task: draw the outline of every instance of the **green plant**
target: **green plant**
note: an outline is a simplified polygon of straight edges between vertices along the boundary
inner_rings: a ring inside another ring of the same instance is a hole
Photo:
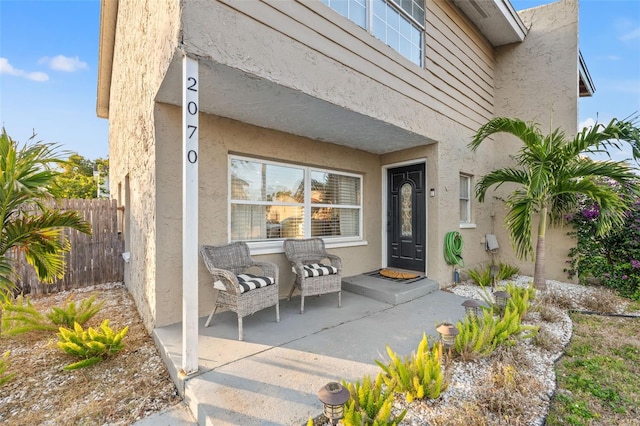
[[[17,278],[14,267],[18,252],[22,253],[29,264],[33,265],[39,281],[50,282],[64,274],[64,252],[69,249],[69,242],[62,232],[64,227],[73,228],[85,233],[91,234],[90,225],[82,219],[76,211],[62,212],[45,207],[44,201],[51,198],[50,188],[57,173],[54,168],[65,161],[56,156],[56,145],[40,143],[29,143],[21,147],[11,138],[3,127],[0,137],[0,292],[3,299],[13,295],[16,289],[15,280]]]
[[[75,322],[83,325],[98,312],[104,306],[104,301],[94,304],[95,300],[95,295],[81,301],[78,306],[70,298],[63,307],[53,306],[49,312],[44,315],[35,308],[29,299],[20,295],[15,300],[9,300],[1,305],[4,312],[2,316],[2,335],[12,336],[33,331],[55,331],[61,326],[73,327]]]
[[[377,360],[375,361],[385,373],[382,377],[389,389],[397,392],[404,393],[408,403],[416,399],[428,398],[433,399],[439,397],[440,393],[445,390],[448,384],[441,369],[442,349],[440,343],[435,343],[430,351],[427,338],[425,334],[419,344],[416,352],[402,359],[387,346],[387,352],[390,359],[390,364],[384,364]]]
[[[406,413],[406,409],[396,417],[392,413],[394,394],[388,387],[384,390],[382,374],[380,372],[373,382],[369,376],[364,377],[362,383],[357,380],[355,384],[343,382],[343,384],[349,391],[351,396],[345,407],[344,417],[341,423],[346,426],[360,426],[369,425],[373,426],[392,425],[396,425],[401,422]]]
[[[518,310],[508,304],[505,309],[504,314],[500,320],[496,322],[492,344],[496,345],[501,344],[513,344],[515,338],[530,338],[536,336],[539,326],[526,326],[521,323],[521,317]]]
[[[118,352],[123,349],[124,345],[122,341],[128,331],[128,326],[118,332],[114,332],[109,326],[109,320],[104,320],[100,326],[98,331],[90,327],[86,331],[77,323],[74,324],[73,330],[62,327],[59,329],[57,346],[66,353],[82,359],[82,360],[63,367],[64,370],[71,370],[86,367],[94,364]]]
[[[530,307],[530,300],[534,300],[536,293],[536,289],[531,285],[528,287],[520,287],[512,283],[507,283],[505,290],[510,296],[507,302],[507,306],[511,306],[518,314],[522,318],[524,318]]]
[[[69,327],[73,327],[76,322],[83,325],[103,308],[104,300],[94,305],[96,296],[94,295],[82,300],[77,307],[75,301],[71,300],[73,296],[68,299],[66,305],[61,308],[55,306],[51,308],[50,312],[46,314],[47,318],[55,325],[60,325]]]
[[[640,156],[640,130],[637,126],[637,117],[621,120],[613,119],[607,126],[598,123],[579,132],[572,138],[568,138],[559,128],[544,136],[537,123],[528,123],[516,118],[495,117],[479,128],[468,146],[475,152],[484,141],[499,133],[506,133],[520,139],[522,147],[515,156],[516,167],[507,167],[491,171],[479,179],[476,185],[476,196],[482,203],[490,188],[506,184],[515,185],[515,190],[505,199],[508,211],[505,217],[505,223],[517,256],[522,259],[535,258],[534,285],[538,288],[546,288],[544,271],[545,257],[545,240],[547,224],[554,225],[575,208],[579,195],[597,201],[605,214],[601,215],[597,231],[601,235],[624,222],[626,212],[632,205],[633,199],[622,197],[608,185],[602,183],[598,178],[607,177],[615,181],[632,194],[640,194],[633,167],[628,163],[621,161],[594,161],[584,154],[613,147],[621,149],[621,141],[631,145],[634,157]],[[536,216],[538,217],[537,232],[532,232]],[[534,256],[533,235],[537,236]]]
[[[494,341],[496,321],[490,310],[483,310],[483,318],[477,318],[474,316],[467,316],[456,324],[459,333],[456,337],[455,346],[455,350],[465,361],[488,356],[496,349],[496,343]]]
[[[2,304],[3,315],[1,320],[2,328],[2,335],[11,336],[33,331],[54,331],[58,328],[51,324],[47,318],[33,306],[30,300],[20,295],[14,300],[9,300]]]
[[[9,359],[10,351],[6,351],[0,359],[0,386],[1,386],[10,381],[15,375],[15,373],[6,373],[10,365]]]
[[[497,280],[504,280],[512,277],[520,272],[519,268],[515,266],[506,263],[500,262],[499,265],[499,269],[498,273],[496,277]]]
[[[492,284],[492,279],[489,265],[486,267],[479,267],[471,269],[467,271],[471,279],[477,284],[482,287],[488,286]]]

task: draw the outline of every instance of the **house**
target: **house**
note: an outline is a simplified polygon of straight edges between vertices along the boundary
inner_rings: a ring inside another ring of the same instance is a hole
[[[474,153],[466,147],[476,129],[495,116],[516,117],[562,127],[569,135],[578,129],[578,96],[589,96],[594,89],[578,47],[578,0],[564,0],[517,13],[508,0],[102,0],[97,108],[98,115],[109,120],[111,194],[124,208],[125,250],[129,255],[124,277],[148,329],[182,321],[185,283],[196,291],[198,315],[208,314],[216,295],[198,252],[183,256],[184,227],[198,226],[191,247],[240,240],[249,242],[254,257],[279,264],[282,297],[288,293],[293,277],[282,250],[282,238],[323,236],[330,251],[343,257],[345,277],[388,266],[419,271],[445,286],[452,281],[453,269],[443,258],[443,243],[446,233],[457,230],[463,238],[463,255],[468,268],[491,260],[484,244],[486,234],[496,235],[500,245],[498,257],[532,275],[533,264],[515,259],[503,226],[505,207],[495,196],[480,204],[473,197],[474,182],[485,173],[509,163],[519,144],[507,136],[497,136]],[[562,270],[570,242],[562,229],[547,237],[547,278],[565,278]],[[187,150],[183,141],[183,110],[192,114],[198,125],[185,124],[187,139],[197,129],[197,149]],[[197,173],[191,185],[187,165],[197,163]],[[182,97],[197,88],[197,102]]]

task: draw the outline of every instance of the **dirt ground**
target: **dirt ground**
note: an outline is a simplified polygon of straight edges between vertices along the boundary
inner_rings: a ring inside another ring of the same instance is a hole
[[[41,312],[45,312],[52,306],[62,306],[71,295],[76,303],[96,293],[96,301],[105,300],[105,306],[84,326],[97,328],[104,319],[109,319],[111,328],[116,332],[129,325],[124,349],[111,358],[89,367],[73,371],[63,371],[62,367],[77,360],[56,347],[57,338],[53,332],[33,332],[12,337],[0,337],[0,356],[7,350],[11,350],[8,373],[16,373],[14,378],[0,388],[0,424],[13,425],[104,425],[128,425],[149,415],[173,406],[181,400],[151,337],[144,328],[133,301],[122,284],[112,284],[92,288],[88,290],[83,289],[30,299]]]

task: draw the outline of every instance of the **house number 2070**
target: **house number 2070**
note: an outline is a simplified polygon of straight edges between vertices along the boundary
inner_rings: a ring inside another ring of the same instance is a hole
[[[196,77],[187,77],[187,82],[186,87],[187,91],[187,99],[192,98],[189,94],[189,92],[193,92],[195,96],[195,100],[188,100],[186,105],[187,119],[187,127],[186,131],[188,139],[191,140],[197,132],[198,128],[197,124],[198,104],[198,98],[197,94],[198,90],[198,82]],[[187,151],[187,161],[192,164],[196,164],[198,157],[196,150],[191,149]]]

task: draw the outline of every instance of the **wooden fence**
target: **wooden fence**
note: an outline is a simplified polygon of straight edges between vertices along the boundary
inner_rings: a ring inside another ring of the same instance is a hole
[[[118,209],[116,200],[102,199],[67,199],[55,201],[57,208],[64,211],[77,210],[92,227],[92,235],[87,235],[72,229],[65,229],[64,232],[69,240],[71,247],[65,256],[66,271],[64,277],[51,284],[44,284],[37,279],[33,267],[26,262],[20,254],[16,271],[20,277],[17,284],[24,294],[45,294],[105,283],[123,281],[124,271],[124,262],[122,256],[124,241],[118,226]]]

